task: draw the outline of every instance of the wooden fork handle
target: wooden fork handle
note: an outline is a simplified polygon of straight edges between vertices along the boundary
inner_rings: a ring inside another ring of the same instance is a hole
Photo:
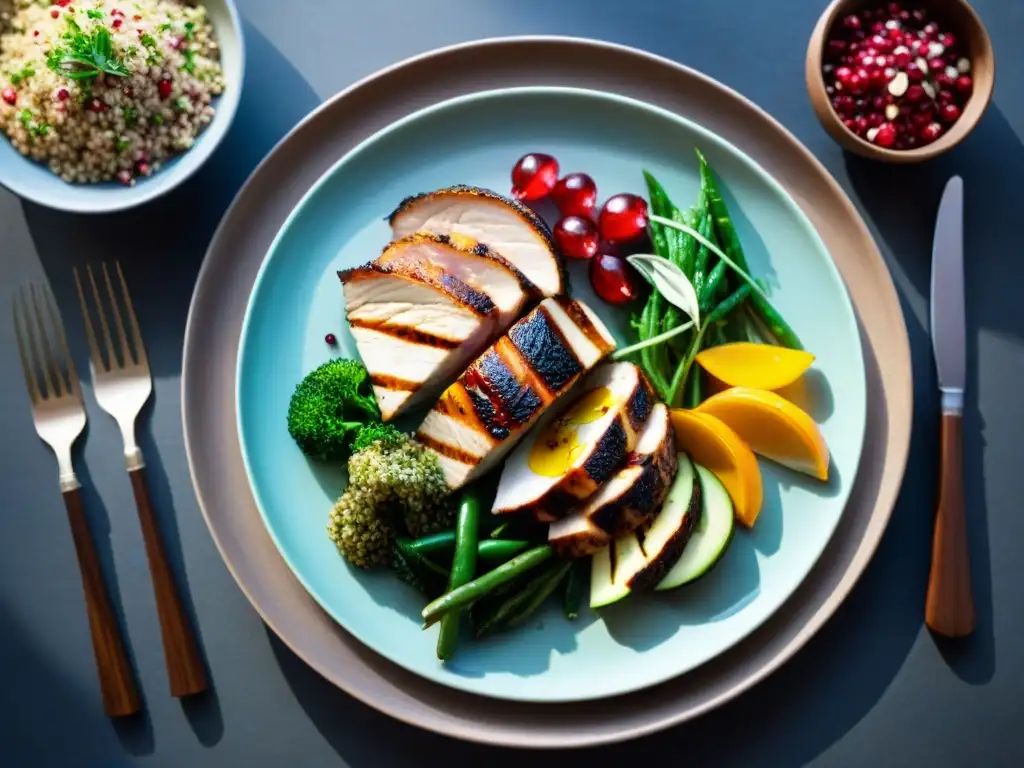
[[[933,538],[931,567],[926,602],[926,623],[936,633],[950,637],[968,636],[974,630],[975,616],[972,592],[968,543],[966,534],[962,442],[962,419],[959,414],[943,413],[941,427],[941,459],[939,497]]]
[[[105,712],[111,717],[121,717],[134,714],[141,709],[141,700],[102,573],[98,554],[85,516],[81,490],[76,488],[63,492],[84,589],[91,635]]]
[[[155,516],[143,466],[129,471],[145,545],[154,591],[172,696],[180,698],[204,691],[208,686],[205,669],[192,626],[183,606]]]

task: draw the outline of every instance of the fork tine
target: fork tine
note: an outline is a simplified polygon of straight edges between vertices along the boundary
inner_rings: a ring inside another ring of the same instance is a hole
[[[140,327],[136,317],[126,282],[118,260],[114,262],[121,284],[123,299],[131,328],[132,337],[132,341],[135,348],[135,354],[136,360],[139,364],[144,366],[148,364],[145,348],[142,340]]]
[[[26,337],[27,332],[25,310],[23,306],[22,291],[18,289],[12,297],[12,309],[15,332],[19,354],[27,387],[32,405],[36,404],[42,399],[36,377],[36,371],[29,344]]]
[[[51,289],[47,288],[44,291],[44,298],[48,308],[50,320],[55,332],[57,346],[67,372],[67,381],[70,385],[70,392],[76,396],[81,397],[80,384],[68,344],[61,315]]]
[[[120,343],[122,366],[126,367],[135,363],[130,350],[117,299],[107,266],[106,261],[102,265],[102,270],[105,284],[110,301],[110,306],[116,328],[118,339]]]
[[[50,336],[54,336],[56,342],[56,324],[49,329],[43,307],[46,303],[46,298],[39,284],[33,283],[30,287],[34,312],[36,318],[38,331],[43,354],[43,368],[47,383],[53,395],[60,397],[71,392],[65,381],[59,354],[55,353]]]
[[[34,296],[30,285],[26,285],[23,289],[22,299],[25,310],[28,343],[32,351],[32,356],[36,363],[36,374],[43,400],[56,394],[48,365],[49,355],[44,332],[36,310]],[[32,318],[34,313],[37,318]]]
[[[73,272],[82,312],[91,359],[94,366],[101,371],[106,371],[107,367],[100,353],[83,288],[77,268],[73,268]]]
[[[105,349],[109,363],[108,370],[119,367],[102,302],[99,290],[90,264],[86,268],[90,282],[95,303],[95,310],[100,322],[102,332],[105,343]]]

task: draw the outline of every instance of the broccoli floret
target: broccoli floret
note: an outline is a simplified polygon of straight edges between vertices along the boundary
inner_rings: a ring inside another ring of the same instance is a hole
[[[436,456],[405,433],[392,429],[366,429],[366,441],[361,434],[357,441],[364,444],[350,456],[348,463],[349,484],[335,505],[328,527],[329,536],[347,560],[358,567],[367,568],[388,563],[392,543],[399,533],[418,537],[449,528],[454,524],[455,506]]]
[[[389,446],[393,446],[405,441],[408,437],[392,424],[378,423],[370,423],[360,429],[352,445],[352,453],[357,453],[378,440],[383,441]]]
[[[380,422],[381,415],[367,370],[363,364],[355,360],[335,359],[324,363],[306,375],[296,387],[290,401],[287,417],[288,432],[305,454],[320,460],[339,460],[348,457],[359,430],[366,424]]]

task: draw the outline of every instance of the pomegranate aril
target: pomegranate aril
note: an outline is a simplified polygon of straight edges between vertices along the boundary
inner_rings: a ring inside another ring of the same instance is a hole
[[[847,29],[853,31],[860,30],[862,27],[862,23],[860,18],[854,14],[850,14],[843,18],[843,26]]]
[[[591,219],[576,215],[572,215],[561,218],[556,224],[553,230],[554,239],[560,251],[567,257],[575,259],[590,259],[597,253],[599,245],[599,236],[597,228]]]
[[[609,243],[614,244],[629,242],[636,239],[644,233],[648,224],[648,207],[646,201],[635,195],[626,193],[613,196],[606,201],[601,211],[599,219],[599,226],[601,237]]]
[[[845,116],[851,114],[854,108],[854,101],[852,97],[846,94],[840,94],[833,99],[832,104],[834,110],[841,115]]]
[[[590,263],[589,275],[592,287],[597,295],[604,301],[614,304],[625,304],[637,297],[638,293],[636,280],[631,273],[629,265],[622,259],[613,255],[602,253],[594,257]]]
[[[890,123],[883,123],[878,128],[873,139],[874,143],[884,148],[891,147],[894,143],[897,137],[897,132],[895,127]]]
[[[925,92],[923,88],[920,84],[915,83],[909,86],[904,96],[905,100],[910,103],[919,103],[925,96]]]
[[[955,103],[946,103],[941,106],[939,110],[939,116],[944,122],[951,123],[956,121],[961,116],[961,110]]]
[[[956,89],[962,93],[969,93],[973,87],[973,79],[968,75],[960,75],[955,82]]]
[[[934,141],[940,137],[943,131],[942,126],[938,123],[933,122],[922,127],[918,135],[921,141],[925,143],[929,143]]]
[[[557,181],[551,192],[551,198],[563,216],[591,216],[596,207],[597,197],[597,186],[593,179],[585,173],[571,173]]]
[[[876,112],[872,112],[866,117],[869,127],[877,127],[881,125],[884,121],[884,115],[880,113]]]
[[[512,185],[512,194],[516,199],[526,201],[534,201],[542,199],[550,193],[558,180],[559,172],[559,166],[557,160],[549,154],[541,153],[528,153],[520,158],[513,168],[511,175]]]
[[[17,93],[14,88],[10,86],[5,86],[2,91],[2,97],[5,102],[10,105],[16,104],[17,100]]]
[[[941,105],[951,104],[955,102],[955,96],[950,90],[940,90],[937,96],[937,101],[941,107]]]

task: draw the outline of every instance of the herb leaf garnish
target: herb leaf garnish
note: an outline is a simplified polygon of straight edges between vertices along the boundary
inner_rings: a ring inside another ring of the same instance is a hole
[[[72,80],[88,80],[94,78],[101,73],[122,77],[131,74],[126,66],[112,52],[112,43],[109,31],[104,26],[97,26],[90,35],[86,34],[72,18],[66,16],[68,30],[62,37],[67,45],[55,47],[47,57],[47,65],[56,72]]]

